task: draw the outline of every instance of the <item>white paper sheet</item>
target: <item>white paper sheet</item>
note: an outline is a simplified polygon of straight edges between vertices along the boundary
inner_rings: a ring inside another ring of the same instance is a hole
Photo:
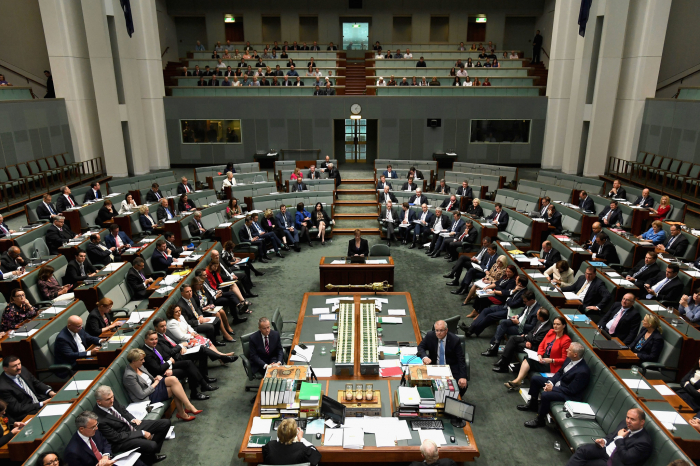
[[[638,388],[643,390],[650,389],[649,385],[645,383],[646,382],[642,379],[629,379],[623,378],[622,380],[630,389],[634,389],[636,390]]]
[[[381,432],[376,432],[375,437],[376,447],[392,447],[396,446],[395,437],[395,432],[391,431],[382,430]]]
[[[538,272],[533,272],[535,273],[530,273],[529,276],[534,279],[545,278],[547,278],[547,276],[543,274]]]
[[[671,388],[666,385],[653,385],[654,388],[663,396],[671,396],[675,395],[675,393]]]
[[[343,442],[343,433],[344,429],[340,428],[341,429],[326,429],[324,439],[323,446],[342,446]]]
[[[312,421],[307,423],[305,434],[312,435],[319,433],[323,434],[325,428],[323,419],[316,419]]]
[[[421,444],[428,439],[433,440],[438,446],[445,445],[446,443],[444,434],[442,430],[429,429],[427,430],[420,430],[418,431]]]
[[[405,316],[406,314],[406,310],[404,309],[389,309],[388,312],[389,316]]]
[[[314,368],[314,372],[315,372],[317,377],[332,377],[333,373],[333,369],[331,368]]]
[[[319,321],[335,321],[338,319],[337,318],[336,314],[322,314],[320,315],[319,316]]]
[[[22,338],[31,336],[32,335],[37,332],[38,332],[39,329],[33,329],[28,332],[16,332],[13,334],[17,337],[22,337]]]
[[[441,366],[427,365],[427,372],[428,376],[447,377],[452,377],[452,373],[449,366]]]
[[[366,264],[387,264],[388,262],[387,260],[383,259],[378,259],[376,260],[366,260]]]
[[[651,412],[658,420],[662,422],[666,422],[671,424],[684,425],[689,424],[685,420],[681,415],[674,411],[663,411],[651,410]]]
[[[400,360],[398,359],[383,359],[385,360],[380,360],[378,361],[379,365],[380,368],[399,367],[401,367]]]
[[[567,300],[579,300],[579,298],[576,293],[570,292],[563,292],[564,295]]]
[[[539,361],[538,355],[536,351],[529,349],[524,349],[525,353],[527,354],[529,359],[531,359],[535,361]]]
[[[400,317],[382,317],[382,323],[386,323],[401,324],[402,322],[402,318]]]
[[[253,421],[250,434],[255,435],[268,434],[272,429],[272,419],[263,419],[259,416],[253,417]]]
[[[149,405],[149,401],[142,401],[144,402],[131,403],[126,407],[127,411],[131,414],[136,418],[140,420],[144,419],[148,413],[147,410],[147,406]]]
[[[167,432],[165,439],[167,440],[171,440],[175,439],[174,425],[169,428],[168,434]]]
[[[140,452],[134,451],[133,452],[126,456],[118,460],[113,464],[116,466],[130,466],[134,465],[136,461],[140,458],[141,454]]]
[[[315,341],[333,341],[334,337],[332,333],[326,333],[322,334],[315,334]]]
[[[341,265],[346,264],[346,261],[344,260],[333,260],[331,263],[331,265]]]
[[[136,324],[146,317],[146,319],[148,318],[152,315],[154,311],[134,311],[129,315],[129,319],[127,322]]]
[[[660,305],[656,304],[647,304],[646,306],[649,310],[657,312],[666,310],[666,308]]]
[[[406,420],[399,420],[393,427],[395,434],[396,441],[401,440],[408,440],[412,439],[411,431]]]
[[[397,346],[378,346],[378,352],[379,352],[383,351],[385,355],[395,355],[399,354],[399,347]]]
[[[619,276],[621,275],[616,272],[610,271],[606,271],[605,274],[609,277],[614,278],[621,277]]]
[[[56,416],[62,416],[67,410],[71,408],[72,404],[70,403],[60,403],[58,404],[51,404],[45,405],[43,409],[39,412],[38,417]]]
[[[196,345],[196,346],[189,348],[186,350],[185,355],[189,354],[193,354],[199,352],[201,347],[201,345]]]
[[[86,389],[92,382],[92,380],[74,380],[66,385],[63,389],[65,390],[72,391],[77,391]]]
[[[341,298],[328,298],[330,299],[326,299],[326,304],[338,304]]]
[[[312,308],[312,314],[315,315],[326,314],[330,312],[330,309],[328,308]]]
[[[409,355],[413,355],[417,354],[417,350],[418,350],[417,346],[409,346],[407,347],[405,346],[400,348],[400,352],[402,356]]]

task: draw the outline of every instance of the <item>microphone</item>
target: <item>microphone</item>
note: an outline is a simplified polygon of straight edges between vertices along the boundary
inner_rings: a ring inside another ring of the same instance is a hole
[[[75,382],[75,372],[73,372],[71,377],[70,382]],[[80,395],[80,391],[78,390],[77,383],[76,384],[76,396],[78,396]]]
[[[120,349],[124,348],[123,347],[123,343],[121,339],[122,338],[119,338],[119,330],[121,329],[121,326],[118,326],[117,328],[116,335],[119,339],[120,346]]]
[[[642,369],[636,366],[633,366],[633,368],[636,368],[639,376],[638,383],[635,392],[635,394],[638,394],[640,383],[641,385],[641,380],[643,376]]]
[[[39,419],[41,430],[42,428],[42,435],[46,433],[46,432],[43,426],[42,417],[40,416],[35,416]]]
[[[594,346],[595,341],[596,337],[599,333],[599,328],[601,327],[597,327],[593,337],[593,339],[591,343],[591,346]]]
[[[304,359],[307,363],[309,367],[311,375],[311,380],[313,383],[314,379],[318,383],[318,379],[310,363],[310,362],[303,354],[299,353],[294,349],[292,349],[291,354],[293,355],[297,355]]]

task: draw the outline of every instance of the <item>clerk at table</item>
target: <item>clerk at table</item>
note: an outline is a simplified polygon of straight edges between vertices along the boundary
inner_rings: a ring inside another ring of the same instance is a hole
[[[468,386],[466,361],[464,355],[464,350],[458,337],[454,334],[448,331],[447,325],[445,321],[441,320],[434,323],[434,330],[428,332],[418,346],[417,352],[417,356],[421,358],[423,363],[427,365],[433,364],[442,365],[449,365],[453,376],[458,382],[460,396],[464,395]]]

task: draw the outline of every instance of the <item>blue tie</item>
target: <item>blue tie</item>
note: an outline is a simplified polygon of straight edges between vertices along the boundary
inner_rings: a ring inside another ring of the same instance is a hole
[[[169,212],[169,208],[166,208],[166,212],[168,216],[169,219],[172,218],[172,215],[170,211]]]
[[[164,361],[162,357],[158,351],[154,348],[153,350],[159,359],[162,365],[164,362]]]
[[[51,204],[47,204],[47,205],[49,209],[50,213],[55,215],[55,212],[51,206]]]
[[[444,343],[444,339],[443,339],[439,341],[438,356],[438,363],[439,365],[443,365],[445,364]]]

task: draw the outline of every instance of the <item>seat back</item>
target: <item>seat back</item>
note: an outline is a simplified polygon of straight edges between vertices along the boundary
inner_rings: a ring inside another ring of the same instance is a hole
[[[376,256],[391,256],[391,251],[389,247],[383,244],[374,244],[370,249],[369,257]]]

